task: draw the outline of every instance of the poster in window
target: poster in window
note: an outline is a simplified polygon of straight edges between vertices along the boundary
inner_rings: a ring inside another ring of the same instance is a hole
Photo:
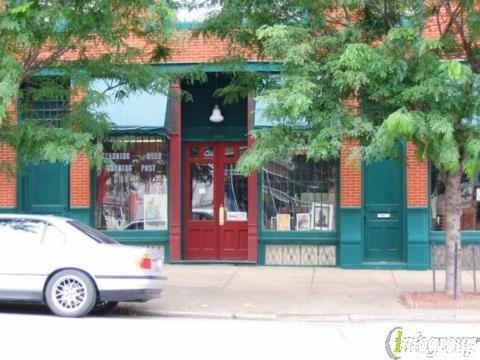
[[[144,194],[144,230],[167,230],[167,194]]]
[[[333,230],[333,205],[329,204],[323,204],[313,202],[311,212],[313,221],[312,222],[312,228],[316,230],[322,230],[326,231]]]
[[[311,226],[310,221],[310,213],[297,213],[296,216],[296,230],[310,230]]]
[[[277,214],[277,230],[285,231],[286,230],[290,230],[290,222],[291,218],[290,214]]]

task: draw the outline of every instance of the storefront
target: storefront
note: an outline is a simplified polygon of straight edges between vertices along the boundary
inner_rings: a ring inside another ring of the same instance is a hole
[[[100,110],[106,113],[114,124],[109,141],[103,143],[105,166],[92,172],[85,157],[79,157],[72,165],[46,164],[29,166],[26,173],[19,175],[14,185],[16,206],[3,206],[0,211],[52,214],[74,217],[94,226],[126,244],[138,244],[159,247],[169,262],[226,262],[299,266],[339,266],[345,268],[379,268],[424,269],[430,267],[430,244],[443,242],[445,207],[443,180],[425,164],[417,162],[412,144],[405,144],[406,163],[402,165],[392,161],[370,164],[352,161],[346,149],[339,159],[326,162],[311,162],[301,153],[289,158],[281,156],[263,169],[246,177],[236,172],[235,165],[241,155],[253,143],[248,134],[250,129],[271,126],[263,111],[265,105],[250,96],[227,105],[213,95],[214,91],[228,82],[227,77],[220,72],[207,72],[207,82],[185,82],[173,84],[171,91],[186,90],[192,95],[193,101],[185,101],[165,95],[137,94],[122,102],[111,101]],[[462,185],[462,236],[465,242],[478,241],[480,230],[480,181],[470,183],[465,179]],[[55,119],[55,99],[38,105],[37,114],[50,122]],[[216,118],[210,119],[216,105],[220,111]],[[0,187],[12,186],[0,178]]]

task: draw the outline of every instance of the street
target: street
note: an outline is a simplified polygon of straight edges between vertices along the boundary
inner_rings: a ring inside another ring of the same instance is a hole
[[[394,327],[402,327],[404,333],[412,335],[419,332],[426,336],[480,336],[480,325],[455,323],[383,322],[350,322],[334,323],[206,319],[198,318],[173,318],[136,315],[134,307],[124,307],[110,316],[73,319],[54,317],[41,308],[18,307],[13,308],[2,306],[0,310],[0,359],[10,360],[37,359],[129,359],[191,358],[200,359],[303,359],[350,358],[389,359],[384,346],[388,334]],[[471,354],[472,359],[480,358],[480,348]],[[469,358],[463,355],[437,358]],[[403,359],[418,358],[428,358],[402,356]]]

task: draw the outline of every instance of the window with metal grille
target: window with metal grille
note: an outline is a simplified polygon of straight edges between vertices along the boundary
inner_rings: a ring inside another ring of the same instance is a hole
[[[36,121],[42,123],[49,124],[56,127],[60,126],[61,121],[69,110],[69,80],[62,77],[43,77],[39,76],[28,80],[22,84],[20,91],[19,104],[19,111],[21,119],[25,121]]]

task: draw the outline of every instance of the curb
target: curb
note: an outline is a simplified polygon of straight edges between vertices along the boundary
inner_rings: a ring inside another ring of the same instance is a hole
[[[214,319],[233,320],[275,321],[287,321],[326,323],[354,323],[377,322],[418,322],[433,323],[437,322],[448,323],[480,323],[480,314],[456,314],[452,313],[440,314],[426,314],[418,313],[396,314],[304,314],[248,313],[227,312],[209,313],[180,311],[161,311],[151,310],[137,312],[138,315],[149,316],[156,316],[168,318]]]

